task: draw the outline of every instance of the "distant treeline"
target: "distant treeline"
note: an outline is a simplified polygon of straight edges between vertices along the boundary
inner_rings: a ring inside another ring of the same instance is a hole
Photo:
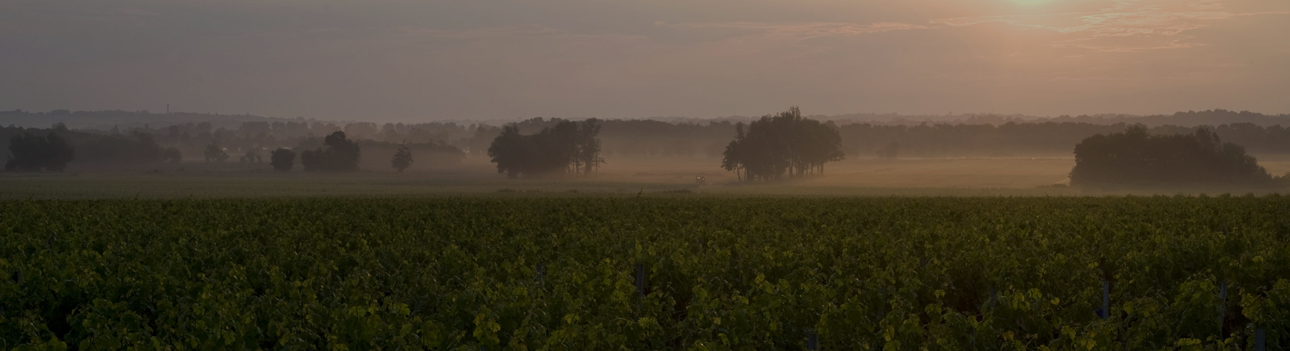
[[[400,145],[408,145],[418,157],[417,167],[451,166],[468,156],[486,159],[488,148],[502,132],[502,127],[483,123],[463,124],[448,122],[379,124],[366,122],[341,124],[306,120],[242,121],[234,127],[219,127],[220,123],[190,122],[165,126],[91,130],[61,127],[60,136],[78,148],[77,157],[70,164],[131,164],[152,162],[155,149],[138,144],[144,137],[162,148],[161,153],[178,154],[191,161],[202,160],[208,145],[217,144],[236,160],[246,155],[266,155],[277,148],[312,149],[322,145],[322,137],[342,130],[366,151],[359,168],[384,169]],[[1085,122],[1010,122],[999,124],[937,124],[895,125],[822,121],[824,125],[836,127],[841,140],[840,149],[851,159],[919,157],[991,157],[1050,155],[1070,155],[1075,144],[1090,136],[1120,132],[1133,124],[1121,123],[1109,124]],[[602,142],[600,156],[606,159],[661,158],[696,158],[721,159],[728,143],[737,135],[736,123],[726,120],[701,123],[671,123],[654,120],[601,120],[599,138]],[[1250,153],[1290,153],[1290,129],[1279,125],[1262,126],[1251,123],[1210,124],[1209,129],[1225,141],[1242,146]],[[1148,134],[1191,133],[1194,129],[1182,122],[1200,120],[1238,120],[1256,118],[1272,120],[1282,117],[1222,110],[1175,113],[1178,125],[1148,127]],[[557,118],[533,118],[512,124],[520,134],[530,135],[568,120]],[[24,132],[44,136],[50,128],[9,127],[0,127],[0,143]],[[43,117],[55,122],[61,115],[47,112]],[[1055,120],[1084,120],[1092,117],[1062,117]],[[145,150],[145,155],[130,150]]]
[[[101,135],[71,130],[59,124],[47,129],[0,128],[0,140],[6,148],[0,151],[0,159],[6,159],[6,169],[26,171],[45,170],[60,171],[68,164],[96,167],[128,167],[166,162],[179,162],[179,151],[173,147],[166,148],[158,144],[151,134],[132,132],[126,135],[119,134]]]
[[[50,131],[45,136],[26,133],[12,137],[9,142],[8,147],[10,153],[4,164],[4,170],[9,171],[22,171],[26,172],[43,171],[62,171],[75,155],[74,149],[70,143],[55,131]]]
[[[1277,126],[1290,126],[1290,115],[1275,115],[1217,109],[1213,110],[1180,112],[1170,115],[1097,115],[1063,116],[1047,119],[1030,116],[982,114],[935,116],[885,114],[817,115],[803,117],[832,123],[840,128],[843,151],[855,158],[893,156],[887,151],[898,150],[896,157],[1014,156],[1067,154],[1078,141],[1095,134],[1122,131],[1129,125],[1144,124],[1152,134],[1185,133],[1196,127],[1209,126],[1224,139],[1243,146],[1255,153],[1277,153],[1290,152],[1285,129]],[[293,147],[302,139],[322,137],[336,131],[344,131],[351,139],[397,143],[450,145],[467,154],[485,158],[487,147],[503,131],[498,123],[465,123],[443,122],[413,123],[329,122],[301,119],[284,119],[255,116],[184,113],[161,114],[144,111],[59,111],[50,112],[0,111],[0,124],[48,125],[65,120],[74,129],[96,128],[90,133],[129,135],[133,130],[151,134],[163,145],[176,147],[186,155],[198,155],[207,144],[216,141],[238,154],[249,151]],[[668,120],[602,120],[603,156],[610,158],[720,157],[729,139],[735,135],[735,122],[753,119],[732,117],[709,121],[675,118]],[[514,123],[522,134],[533,134],[566,119],[537,117]],[[110,122],[153,121],[150,128],[146,123],[123,123],[116,127]]]
[[[246,147],[245,139],[231,139],[235,142],[242,141],[243,147],[229,147],[213,138],[205,138],[207,144],[197,147],[190,146],[203,139],[193,138],[182,139],[184,145],[189,145],[188,150],[180,151],[168,138],[136,130],[127,133],[97,134],[71,130],[60,125],[48,129],[0,127],[0,159],[9,171],[61,171],[70,163],[86,169],[136,169],[164,163],[181,163],[186,157],[189,162],[222,163],[226,162],[259,163],[278,149],[299,150],[301,164],[304,170],[335,171],[359,169],[384,169],[391,166],[391,159],[403,151],[405,160],[414,152],[423,164],[433,167],[457,164],[466,156],[459,148],[440,143],[397,143],[369,140],[332,142],[340,147],[326,145],[323,137],[308,137],[297,140],[294,146],[284,148]],[[345,160],[330,157],[335,149],[346,155]],[[328,156],[317,157],[309,152],[327,152]],[[406,165],[393,167],[401,171],[411,165],[410,158]],[[332,137],[339,133],[342,140],[344,133],[337,131],[327,135]],[[360,146],[365,157],[358,157],[357,151]]]
[[[1290,153],[1290,132],[1279,125],[1290,125],[1290,116],[1219,110],[1178,112],[1172,115],[1142,116],[1121,115],[1063,116],[1046,120],[1024,120],[1025,116],[970,115],[956,122],[938,122],[918,124],[894,124],[877,122],[882,118],[902,115],[866,115],[804,116],[838,126],[842,140],[842,150],[853,158],[880,157],[929,157],[1050,155],[1069,154],[1073,145],[1088,136],[1123,131],[1127,126],[1140,123],[1148,126],[1151,134],[1189,133],[1195,126],[1209,126],[1223,139],[1245,147],[1253,153]],[[367,140],[396,144],[430,144],[450,146],[459,150],[448,154],[467,154],[483,158],[494,139],[503,132],[501,126],[484,123],[462,124],[450,122],[411,123],[342,123],[295,119],[276,119],[254,116],[177,113],[169,115],[155,113],[119,111],[81,112],[58,111],[43,113],[0,111],[0,121],[49,121],[48,125],[64,119],[74,119],[86,126],[87,120],[124,121],[130,116],[183,122],[101,130],[87,130],[88,134],[129,135],[135,131],[152,135],[160,145],[177,148],[185,155],[199,155],[207,145],[217,142],[234,154],[297,147],[305,139],[317,140],[336,131],[343,131],[355,141]],[[601,120],[602,156],[609,158],[721,157],[726,144],[737,132],[731,119],[703,122],[678,118],[679,123],[650,120]],[[566,119],[538,117],[514,123],[521,134],[532,134],[553,126]],[[230,119],[248,119],[234,124],[226,123]],[[208,118],[213,121],[201,121],[194,118]]]
[[[909,126],[895,125],[850,124],[840,126],[844,150],[851,155],[874,155],[889,145],[898,144],[900,157],[1011,156],[1038,155],[1070,155],[1075,145],[1085,138],[1098,134],[1108,134],[1122,131],[1131,126],[1123,123],[1107,125],[1067,122],[1062,123],[1047,122],[1043,123],[1007,123],[999,126],[987,125],[942,124]],[[1280,126],[1263,127],[1247,123],[1219,125],[1210,129],[1222,139],[1245,147],[1248,151],[1256,153],[1290,153],[1290,129]],[[1195,128],[1176,126],[1161,126],[1147,129],[1148,134],[1168,134],[1191,133]]]
[[[62,125],[51,128],[0,127],[0,143],[7,143],[11,138],[25,133],[44,136],[48,130],[55,129],[77,149],[77,157],[71,163],[99,167],[127,166],[160,162],[176,154],[191,161],[206,161],[210,145],[217,145],[231,162],[247,157],[264,157],[274,150],[281,148],[306,150],[322,146],[323,137],[338,131],[345,131],[350,135],[359,134],[359,138],[350,138],[364,148],[366,157],[361,160],[359,166],[365,169],[381,169],[389,167],[389,161],[401,145],[406,145],[423,160],[416,165],[430,168],[456,165],[466,154],[459,148],[437,140],[445,134],[423,128],[411,133],[400,133],[398,137],[373,140],[371,134],[363,134],[364,128],[375,124],[368,123],[340,126],[329,123],[303,122],[257,122],[243,122],[235,129],[215,128],[208,122],[188,123],[160,128],[113,129],[106,131],[69,129]],[[423,132],[430,136],[411,140],[400,138],[417,135]],[[452,130],[455,125],[435,125],[440,130]],[[0,159],[4,159],[6,150],[0,148]]]
[[[190,112],[156,113],[145,110],[135,111],[113,110],[91,111],[72,111],[63,109],[44,112],[35,112],[19,110],[0,111],[0,125],[13,125],[31,127],[45,126],[55,123],[62,123],[73,129],[91,129],[106,130],[114,128],[132,129],[148,125],[159,126],[167,126],[177,124],[207,122],[212,123],[217,127],[234,128],[243,122],[253,121],[293,120],[306,121],[302,118],[290,119],[239,114],[197,113]]]
[[[1127,114],[1063,115],[1051,118],[1016,114],[965,114],[929,115],[875,114],[871,113],[824,116],[808,116],[808,118],[834,121],[840,124],[865,123],[887,125],[952,124],[986,124],[1001,125],[1007,123],[1038,123],[1049,122],[1062,123],[1067,122],[1101,124],[1140,124],[1152,127],[1168,125],[1189,126],[1210,126],[1234,123],[1250,123],[1262,126],[1283,125],[1290,125],[1290,114],[1265,114],[1246,111],[1232,111],[1221,109],[1179,112],[1166,115],[1131,115]]]
[[[844,124],[866,123],[887,125],[950,124],[990,124],[999,125],[1010,122],[1019,123],[1066,122],[1102,124],[1141,124],[1151,127],[1167,125],[1198,126],[1237,123],[1250,123],[1262,126],[1290,125],[1290,114],[1265,114],[1246,111],[1233,111],[1222,109],[1190,111],[1153,115],[1108,114],[1047,117],[1019,114],[974,113],[933,115],[929,114],[861,113],[830,115],[806,115],[805,118]],[[246,114],[221,114],[217,113],[129,111],[119,110],[87,111],[59,110],[37,112],[18,110],[0,111],[0,125],[14,125],[28,127],[41,127],[60,122],[74,129],[96,129],[105,131],[112,128],[131,129],[148,126],[163,127],[179,124],[209,122],[216,128],[237,129],[242,122],[289,122],[311,124],[315,123],[344,125],[351,124],[344,122],[329,122],[300,117],[290,118],[271,117]],[[745,115],[713,118],[673,117],[653,117],[645,119],[670,124],[694,124],[705,125],[710,122],[748,123],[758,118]],[[508,121],[482,121],[487,125],[498,126],[511,123]],[[385,125],[372,124],[374,129],[385,130]],[[469,122],[464,124],[458,123],[459,128],[482,122]],[[466,134],[476,128],[461,128]],[[346,130],[347,133],[357,135],[358,130]],[[413,123],[404,126],[416,126],[425,124]]]

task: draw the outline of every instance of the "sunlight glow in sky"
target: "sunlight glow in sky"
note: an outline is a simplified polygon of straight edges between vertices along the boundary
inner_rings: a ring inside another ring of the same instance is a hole
[[[351,0],[213,1],[124,0],[107,2],[11,0],[0,3],[0,71],[0,110],[112,109],[161,111],[168,102],[175,110],[361,120],[502,119],[544,116],[625,118],[659,116],[707,117],[764,114],[799,104],[808,115],[860,112],[941,113],[995,112],[1046,115],[1097,113],[1161,113],[1218,108],[1274,113],[1290,113],[1290,39],[1290,2],[1279,0],[922,0],[888,1],[779,0],[637,1],[551,0],[514,2],[483,0],[396,0],[377,2]]]

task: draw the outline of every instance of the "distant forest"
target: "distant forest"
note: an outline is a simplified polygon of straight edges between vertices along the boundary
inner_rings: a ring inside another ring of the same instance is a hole
[[[1046,117],[1017,114],[966,114],[918,115],[887,113],[860,113],[833,115],[804,115],[805,118],[823,121],[832,121],[840,125],[865,123],[881,125],[957,124],[986,124],[1001,125],[1009,122],[1020,123],[1065,122],[1100,124],[1140,124],[1152,127],[1167,125],[1192,126],[1249,123],[1266,127],[1274,125],[1290,125],[1290,114],[1264,114],[1245,111],[1232,111],[1221,109],[1181,112],[1165,115],[1144,115],[1110,114]],[[177,124],[209,122],[215,128],[236,129],[243,122],[326,122],[302,117],[286,118],[261,116],[248,114],[221,114],[217,113],[129,111],[117,110],[93,111],[72,111],[62,109],[44,112],[37,112],[18,110],[0,111],[0,126],[45,127],[58,121],[73,129],[89,129],[108,130],[112,128],[131,129],[147,126],[167,126]],[[652,117],[643,119],[666,122],[672,124],[706,124],[710,122],[749,122],[756,120],[758,116],[729,116],[712,118],[672,117]],[[468,125],[477,123],[498,126],[519,121],[515,119],[475,121],[455,124]],[[349,123],[332,121],[342,126]]]
[[[216,143],[236,160],[244,154],[267,155],[278,148],[313,149],[321,145],[323,137],[340,130],[364,148],[360,169],[388,169],[389,161],[401,145],[407,145],[418,158],[417,167],[450,166],[467,157],[487,158],[487,149],[502,131],[502,126],[485,123],[462,124],[451,122],[409,123],[341,123],[294,119],[245,120],[232,125],[223,120],[182,122],[177,124],[146,124],[142,126],[106,129],[61,127],[59,135],[77,147],[77,156],[70,164],[119,163],[111,147],[131,148],[144,140],[181,153],[185,160],[198,161],[208,146]],[[841,139],[840,148],[850,159],[924,157],[990,157],[1071,156],[1075,145],[1089,136],[1122,132],[1133,123],[1093,123],[1094,117],[1083,116],[1037,122],[1013,121],[996,124],[932,123],[909,125],[854,123],[824,120],[823,124],[837,127]],[[608,159],[659,158],[702,158],[720,160],[728,143],[737,135],[736,123],[729,120],[672,123],[655,120],[604,120],[600,122],[601,157]],[[1244,147],[1249,153],[1290,153],[1290,128],[1252,123],[1215,123],[1196,125],[1188,121],[1287,121],[1290,126],[1290,117],[1219,110],[1195,112],[1181,112],[1173,116],[1142,118],[1174,118],[1178,123],[1149,126],[1148,134],[1189,134],[1198,126],[1207,126],[1223,140]],[[17,114],[27,118],[43,118],[45,128],[0,127],[0,143],[25,132],[43,136],[63,117],[92,118],[93,112],[37,113],[8,111],[0,113],[0,124]],[[557,118],[530,118],[513,124],[520,134],[532,135],[566,120]],[[120,120],[120,111],[110,111],[111,120]],[[98,150],[84,149],[87,144]],[[817,115],[808,119],[823,120]],[[215,119],[221,115],[204,115]]]

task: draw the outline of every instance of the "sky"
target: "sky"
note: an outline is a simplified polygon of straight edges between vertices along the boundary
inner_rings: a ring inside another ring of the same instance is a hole
[[[1290,114],[1290,0],[1185,0],[912,0],[890,1],[808,0],[475,0],[426,1],[398,0],[58,0],[0,0],[0,110],[133,110],[207,112],[364,121],[492,120],[537,117],[604,118],[756,116],[800,106],[805,114],[886,113],[920,114],[1011,113],[1046,116],[1110,113],[1148,114],[1219,108]]]

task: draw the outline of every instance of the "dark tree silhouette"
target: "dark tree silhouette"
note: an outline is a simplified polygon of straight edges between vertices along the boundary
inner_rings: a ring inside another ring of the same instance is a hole
[[[816,173],[823,174],[825,163],[842,160],[845,154],[840,149],[841,139],[835,126],[817,121],[803,118],[798,107],[792,107],[790,110],[776,115],[767,115],[749,124],[747,130],[742,123],[736,125],[736,138],[729,142],[723,155],[722,167],[727,170],[736,172],[740,180],[768,180],[777,179],[787,176],[800,176]]]
[[[579,124],[578,136],[576,141],[577,147],[576,155],[574,165],[576,173],[580,166],[584,174],[591,174],[595,168],[604,163],[604,159],[599,156],[602,148],[601,142],[597,137],[601,129],[600,120],[592,118],[585,120]]]
[[[106,136],[78,145],[78,163],[85,163],[116,166],[123,165],[144,165],[160,163],[163,159],[164,150],[156,141],[153,135],[136,131],[129,137],[116,135]]]
[[[300,155],[300,160],[302,165],[302,169],[307,172],[312,172],[321,171],[323,162],[321,159],[321,152],[314,150],[303,150]]]
[[[177,164],[181,162],[183,157],[179,149],[173,147],[169,147],[164,150],[162,156],[163,161],[167,163]]]
[[[1143,125],[1130,126],[1124,133],[1099,134],[1085,139],[1075,146],[1076,165],[1070,173],[1071,185],[1118,183],[1241,183],[1246,184],[1267,182],[1273,179],[1254,157],[1246,154],[1244,148],[1231,143],[1223,143],[1216,133],[1206,128],[1199,128],[1192,134],[1151,135]]]
[[[285,172],[291,171],[293,167],[296,154],[289,149],[283,148],[279,148],[271,152],[271,160],[270,164],[276,171]]]
[[[580,123],[562,120],[532,135],[521,135],[517,123],[504,126],[501,133],[493,141],[487,152],[492,162],[497,164],[498,173],[504,173],[513,178],[520,176],[532,176],[565,172],[576,174],[589,174],[595,167],[603,162],[599,155],[601,145],[597,135],[599,131],[599,121],[593,119]]]
[[[554,126],[544,130],[533,136],[538,151],[536,161],[538,161],[534,173],[550,174],[565,171],[572,171],[576,170],[579,132],[577,123],[569,121],[562,121]]]
[[[66,166],[75,156],[75,151],[71,144],[52,130],[44,137],[26,133],[11,137],[9,148],[11,155],[4,166],[7,171],[39,171],[44,170],[57,172],[64,170]]]
[[[207,146],[204,151],[204,156],[207,163],[214,162],[221,163],[228,159],[229,155],[225,151],[223,147],[219,146],[216,142],[212,141],[212,143]]]
[[[531,145],[531,139],[520,134],[517,125],[512,124],[504,126],[501,133],[493,141],[487,152],[492,162],[497,164],[498,173],[505,173],[510,178],[516,178],[523,172],[529,169],[528,165],[531,161],[534,151]]]
[[[361,153],[360,147],[354,142],[347,139],[344,132],[336,131],[324,138],[323,146],[314,150],[305,150],[301,155],[301,162],[306,171],[353,171],[358,170],[358,164]]]
[[[392,166],[397,172],[401,172],[410,167],[414,160],[413,159],[411,151],[406,145],[402,145],[397,150],[393,156],[392,161]]]

